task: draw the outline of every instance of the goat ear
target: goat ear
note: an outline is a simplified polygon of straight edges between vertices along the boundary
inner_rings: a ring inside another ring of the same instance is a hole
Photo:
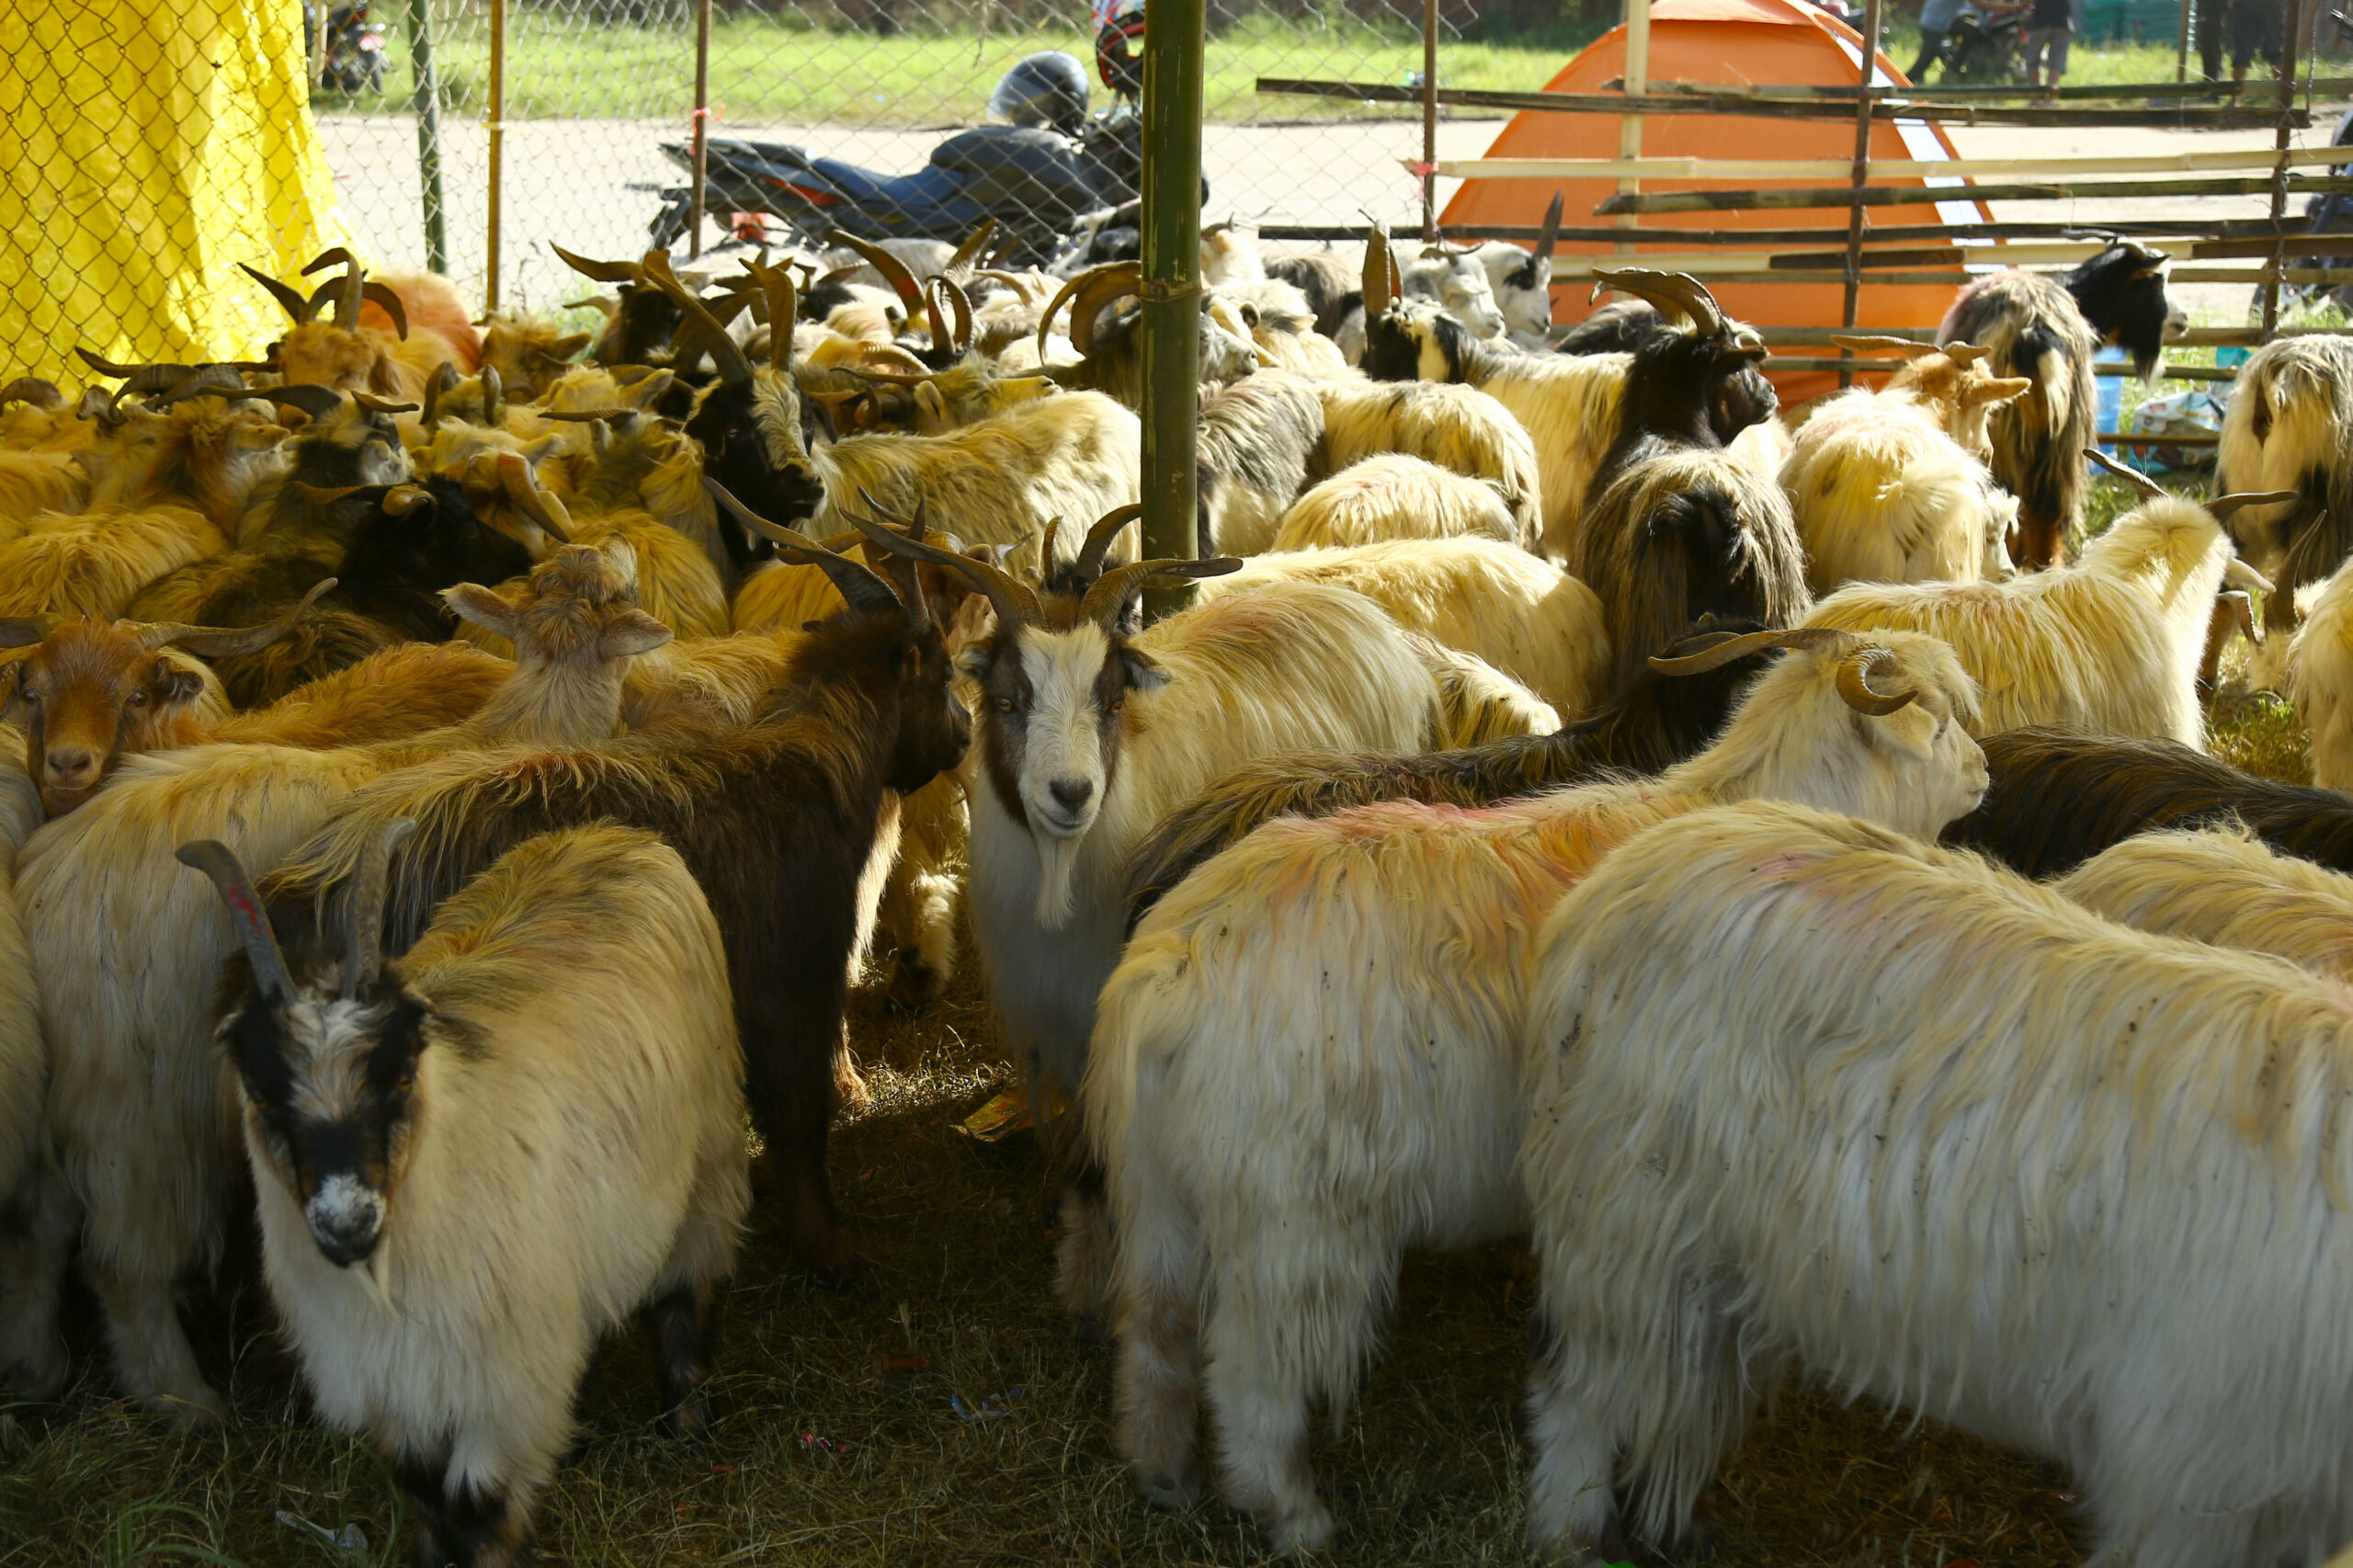
[[[1170,676],[1164,667],[1140,650],[1131,646],[1120,648],[1119,655],[1122,662],[1130,688],[1141,692],[1155,692],[1167,684]]]
[[[1890,753],[1896,753],[1925,765],[1933,760],[1933,744],[1937,721],[1915,702],[1892,713],[1874,717],[1854,711],[1853,717],[1867,745]]]
[[[472,583],[460,583],[444,590],[442,596],[452,610],[463,619],[513,642],[519,642],[520,619],[512,605],[491,588]]]
[[[647,653],[671,641],[674,634],[671,629],[642,610],[628,609],[609,619],[599,635],[598,651],[602,658],[612,659],[634,656]]]
[[[165,653],[157,653],[150,679],[150,686],[159,705],[181,706],[196,700],[205,689],[200,673]]]
[[[995,658],[994,649],[984,642],[965,649],[956,656],[955,663],[960,673],[976,681],[985,681],[993,668]]]

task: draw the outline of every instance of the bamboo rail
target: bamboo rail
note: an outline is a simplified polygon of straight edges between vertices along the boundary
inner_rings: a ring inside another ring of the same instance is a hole
[[[1480,158],[1439,160],[1435,171],[1442,176],[1461,178],[1829,179],[1847,174],[1850,165],[1843,160],[1761,160],[1648,157],[1630,159],[1569,158]],[[2258,148],[2182,153],[2075,159],[2000,158],[1941,160],[1873,159],[1871,173],[1887,178],[2004,176],[2190,173],[2243,169],[2272,170],[2282,159],[2277,150]],[[2353,147],[2290,148],[2285,160],[2291,165],[2353,165]]]
[[[2332,176],[2165,180],[2080,185],[1978,185],[1959,187],[1771,187],[1612,195],[1595,207],[1596,215],[1829,208],[1924,205],[1937,200],[2018,201],[2130,199],[2160,196],[2217,196],[2275,195],[2328,194],[2353,191],[2353,178]]]

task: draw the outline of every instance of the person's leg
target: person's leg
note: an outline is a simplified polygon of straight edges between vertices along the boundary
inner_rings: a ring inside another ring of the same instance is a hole
[[[1914,85],[1925,84],[1927,71],[1940,59],[1945,37],[1944,31],[1923,29],[1921,51],[1918,57],[1905,74]]]
[[[2048,64],[2046,90],[2052,97],[2056,96],[2067,66],[2073,33],[2064,29],[2053,29],[2048,43]]]

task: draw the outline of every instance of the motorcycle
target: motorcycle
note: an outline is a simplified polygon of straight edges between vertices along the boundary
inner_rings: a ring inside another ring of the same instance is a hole
[[[1984,8],[1972,5],[1961,9],[1949,30],[1943,54],[1946,84],[2001,85],[2021,79],[2026,12],[2023,7]]]
[[[322,45],[316,11],[305,6],[311,33],[312,57],[317,63],[315,79],[320,86],[349,94],[382,91],[390,67],[383,31],[370,20],[368,0],[356,0],[349,4],[338,5],[327,13]]]
[[[1140,195],[1142,150],[1142,121],[1134,102],[1123,92],[1108,108],[1092,113],[1083,65],[1071,55],[1050,51],[1021,60],[1001,78],[990,98],[990,112],[1001,121],[958,132],[933,149],[926,167],[911,175],[886,175],[787,143],[712,137],[707,143],[705,210],[766,214],[784,226],[786,241],[823,250],[842,232],[870,240],[901,237],[959,242],[982,222],[994,218],[1007,239],[1006,264],[1040,267],[1070,260],[1073,247],[1091,253],[1109,235],[1124,235],[1117,210],[1131,207]],[[654,248],[668,250],[685,237],[691,214],[691,187],[668,187],[650,232]],[[673,162],[691,170],[691,144],[673,142],[662,149]]]

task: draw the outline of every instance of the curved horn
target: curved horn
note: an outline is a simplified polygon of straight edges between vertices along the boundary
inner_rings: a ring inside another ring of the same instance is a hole
[[[395,415],[418,411],[419,404],[408,402],[397,402],[363,391],[355,391],[350,395],[358,406],[372,413]]]
[[[1142,285],[1141,262],[1122,261],[1101,265],[1083,272],[1067,281],[1050,301],[1040,320],[1037,339],[1041,358],[1053,319],[1067,299],[1071,303],[1070,340],[1083,358],[1091,357],[1096,322],[1103,308],[1121,296],[1138,291]]]
[[[609,283],[630,282],[643,285],[647,280],[641,267],[633,262],[592,260],[571,252],[559,245],[551,244],[550,248],[571,268],[597,281]]]
[[[2206,504],[2206,510],[2219,521],[2222,521],[2245,506],[2290,502],[2301,498],[2301,492],[2290,490],[2253,493],[2232,493],[2213,498]]]
[[[756,534],[772,541],[795,548],[805,548],[814,543],[794,529],[773,522],[753,512],[719,482],[705,475],[702,482],[707,491],[740,523]]]
[[[313,318],[313,307],[310,301],[300,290],[240,261],[239,267],[266,289],[297,325],[308,324]]]
[[[975,264],[981,257],[997,227],[997,222],[994,217],[983,220],[956,248],[939,276],[949,282],[960,282],[972,276]]]
[[[291,484],[296,493],[310,506],[330,506],[369,488],[365,485],[329,487],[315,486],[294,480]]]
[[[634,418],[639,411],[633,407],[617,406],[585,410],[541,410],[538,416],[551,422],[567,422],[588,423],[601,420],[617,421]]]
[[[54,383],[44,379],[31,376],[22,376],[0,387],[0,405],[14,402],[21,402],[41,409],[54,411],[64,406],[64,400],[61,391]]]
[[[215,885],[247,954],[256,987],[265,1001],[275,1005],[292,994],[291,982],[267,915],[234,852],[217,840],[200,840],[180,846],[176,854],[180,862],[207,875]]]
[[[357,260],[347,247],[335,246],[324,251],[313,258],[301,270],[303,276],[310,276],[337,266],[349,269],[357,265]]]
[[[493,429],[504,428],[505,393],[503,379],[494,366],[484,363],[479,373],[479,384],[483,404],[483,424]]]
[[[363,278],[360,289],[362,300],[375,301],[393,323],[398,339],[405,341],[410,334],[404,302],[397,293],[386,285]]]
[[[1883,647],[1863,647],[1840,663],[1836,679],[1838,695],[1854,710],[1870,716],[1886,716],[1909,705],[1918,695],[1916,687],[1907,687],[1900,692],[1882,692],[1870,685],[1871,676],[1896,664],[1894,653]]]
[[[935,348],[945,347],[960,355],[970,348],[973,327],[972,309],[969,297],[956,282],[943,276],[926,285],[926,306],[933,325]],[[937,302],[938,297],[945,297],[952,308],[957,325],[953,333],[946,333]]]
[[[147,400],[151,408],[167,407],[188,397],[222,394],[239,398],[253,395],[236,369],[228,364],[214,364],[198,368],[183,376],[167,390]]]
[[[1677,656],[1653,655],[1648,660],[1649,666],[1662,675],[1681,676],[1704,673],[1754,653],[1782,649],[1811,649],[1845,640],[1848,634],[1829,628],[1798,628],[1764,631],[1726,637],[1698,652]]]
[[[1965,342],[1954,342],[1941,346],[1941,350],[1956,366],[1966,369],[1986,358],[1990,353],[1989,348]]]
[[[335,246],[320,254],[302,268],[302,275],[307,277],[338,265],[345,268],[344,277],[332,281],[313,296],[313,308],[321,294],[328,294],[335,303],[335,324],[347,329],[358,327],[365,270],[347,247]]]
[[[417,829],[415,819],[402,818],[384,824],[371,838],[363,852],[347,903],[348,942],[341,995],[346,1002],[356,999],[362,989],[374,983],[381,971],[383,909],[392,851]]]
[[[539,485],[530,464],[519,453],[502,453],[498,462],[498,474],[503,490],[515,505],[546,534],[559,544],[571,544],[569,517],[560,502]]]
[[[294,408],[315,419],[335,411],[342,406],[345,395],[329,388],[313,383],[294,383],[289,385],[258,390],[256,395],[278,406]]]
[[[1557,189],[1548,207],[1541,233],[1533,253],[1534,257],[1539,263],[1549,262],[1553,256],[1563,210],[1564,194]]]
[[[643,261],[644,278],[672,300],[707,339],[707,348],[722,381],[733,386],[750,382],[754,370],[740,347],[700,300],[686,289],[674,273],[666,252],[648,251]]]
[[[152,623],[139,628],[138,634],[143,645],[152,650],[174,645],[198,656],[211,659],[249,654],[275,642],[311,615],[319,598],[336,586],[337,578],[322,578],[292,608],[275,619],[254,627],[216,628],[177,623]]]
[[[893,552],[933,563],[956,574],[986,597],[996,614],[1000,631],[1009,631],[1024,624],[1035,624],[1042,619],[1038,593],[1008,574],[989,563],[946,551],[859,517],[848,519],[870,540]]]
[[[394,517],[404,517],[421,507],[434,504],[430,492],[415,484],[397,484],[388,488],[380,504],[381,511]]]
[[[2092,462],[2110,474],[2126,482],[2134,491],[2142,504],[2167,497],[2169,493],[2147,476],[2110,457],[2096,448],[2086,448],[2084,453]]]
[[[445,360],[436,368],[424,392],[420,423],[428,432],[438,422],[438,412],[440,400],[458,384],[460,379],[455,365]]]
[[[866,544],[866,560],[870,564],[881,569],[904,605],[910,628],[920,631],[931,623],[916,561],[905,555],[883,551],[870,542]],[[927,543],[927,501],[918,500],[915,516],[903,524],[904,537],[918,545]],[[879,517],[890,517],[862,487],[859,492],[862,502]],[[862,539],[862,533],[855,531],[845,537],[853,543]],[[824,548],[835,550],[834,540],[827,540]]]
[[[914,319],[922,309],[921,289],[903,261],[881,245],[844,232],[834,236],[843,244],[865,259],[900,299],[910,319]]]
[[[982,268],[975,271],[974,276],[990,278],[1004,285],[1015,292],[1024,305],[1035,306],[1041,296],[1030,280],[1018,273],[998,268]]]
[[[932,380],[938,374],[905,348],[896,344],[865,344],[853,357],[849,369],[856,374],[881,380],[913,381]]]
[[[1131,520],[1141,516],[1145,508],[1141,503],[1122,506],[1099,518],[1087,533],[1075,558],[1074,567],[1083,579],[1099,578],[1108,551],[1115,536]]]
[[[1239,570],[1244,563],[1239,558],[1221,557],[1198,560],[1170,559],[1140,562],[1108,571],[1089,585],[1080,603],[1079,619],[1092,619],[1108,630],[1116,623],[1131,599],[1142,591],[1148,579],[1156,576],[1195,578],[1225,574]]]
[[[1402,285],[1384,224],[1375,223],[1368,238],[1362,267],[1361,288],[1364,308],[1370,317],[1386,309],[1388,301],[1401,296]]]
[[[86,388],[76,407],[76,418],[83,420],[96,419],[110,427],[118,427],[127,422],[128,415],[115,406],[114,394],[106,389],[95,386]]]
[[[780,555],[790,563],[815,567],[824,572],[852,608],[871,613],[886,608],[907,613],[908,608],[888,583],[862,562],[836,553],[796,530],[766,519],[750,510],[718,482],[706,476],[703,484],[730,513],[751,530],[780,545]],[[859,522],[860,532],[868,532],[868,525]]]
[[[1597,293],[1602,287],[1635,295],[1664,310],[1672,309],[1690,318],[1699,335],[1721,338],[1729,335],[1727,323],[1712,296],[1698,279],[1687,274],[1664,272],[1646,268],[1627,268],[1595,272]]]
[[[1859,334],[1834,334],[1829,341],[1836,347],[1858,353],[1880,351],[1899,354],[1908,358],[1916,358],[1938,351],[1935,345],[1892,335]]]
[[[793,327],[798,318],[798,292],[788,267],[767,267],[748,258],[744,264],[763,292],[768,312],[771,367],[780,374],[789,372],[791,366]]]

